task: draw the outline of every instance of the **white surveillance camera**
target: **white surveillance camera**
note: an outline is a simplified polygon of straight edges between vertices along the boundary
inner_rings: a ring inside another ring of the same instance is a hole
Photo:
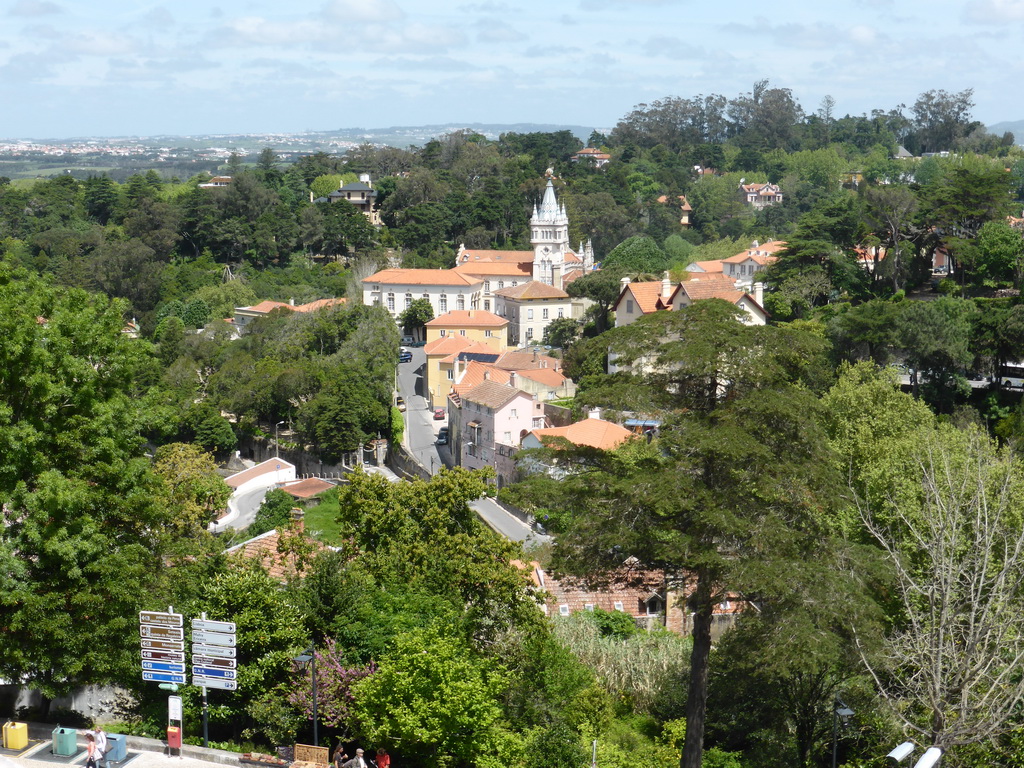
[[[943,753],[941,748],[932,746],[928,749],[915,765],[914,768],[932,768],[937,764]]]
[[[895,763],[899,763],[908,758],[913,753],[915,746],[914,742],[906,741],[894,748],[886,757]]]

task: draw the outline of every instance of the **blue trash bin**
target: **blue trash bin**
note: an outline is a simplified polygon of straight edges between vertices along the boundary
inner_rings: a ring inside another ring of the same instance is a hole
[[[127,755],[126,735],[107,733],[107,749],[103,761],[105,765],[111,762],[121,762],[125,760]]]

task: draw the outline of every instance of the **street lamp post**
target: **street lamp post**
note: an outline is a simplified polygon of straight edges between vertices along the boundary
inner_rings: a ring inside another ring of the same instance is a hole
[[[318,716],[317,712],[318,696],[315,655],[315,648],[311,645],[304,653],[294,658],[303,672],[308,666],[311,670],[312,684],[312,708],[313,730],[313,745],[318,747]]]
[[[279,421],[275,426],[275,458],[279,458],[279,427],[287,422],[285,421]]]
[[[837,694],[834,702],[833,715],[832,761],[832,768],[837,768],[837,756],[838,734],[840,719],[844,726],[848,725],[855,712],[847,706]]]

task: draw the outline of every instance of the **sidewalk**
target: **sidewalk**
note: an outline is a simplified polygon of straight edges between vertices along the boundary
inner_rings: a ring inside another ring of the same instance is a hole
[[[188,745],[184,745],[180,756],[168,756],[165,741],[135,736],[126,736],[127,758],[120,762],[101,761],[101,768],[177,768],[209,768],[213,764],[226,765],[236,767],[240,765],[240,754],[236,753]],[[83,768],[86,758],[84,730],[79,729],[77,742],[78,750],[74,756],[60,756],[53,753],[51,736],[54,728],[53,724],[28,723],[29,743],[25,749],[18,751],[0,749],[0,768]]]

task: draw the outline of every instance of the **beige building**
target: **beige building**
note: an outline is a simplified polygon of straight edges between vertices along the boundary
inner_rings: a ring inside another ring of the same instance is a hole
[[[508,332],[509,344],[516,346],[525,346],[534,342],[539,343],[543,339],[545,330],[554,319],[582,317],[582,303],[574,302],[565,291],[558,287],[537,281],[531,281],[520,286],[505,288],[495,292],[496,313],[509,321]]]
[[[393,317],[397,318],[416,299],[425,299],[430,302],[435,316],[440,316],[452,310],[460,311],[479,308],[482,284],[479,279],[452,270],[430,269],[384,269],[363,280],[363,305],[383,305]]]

